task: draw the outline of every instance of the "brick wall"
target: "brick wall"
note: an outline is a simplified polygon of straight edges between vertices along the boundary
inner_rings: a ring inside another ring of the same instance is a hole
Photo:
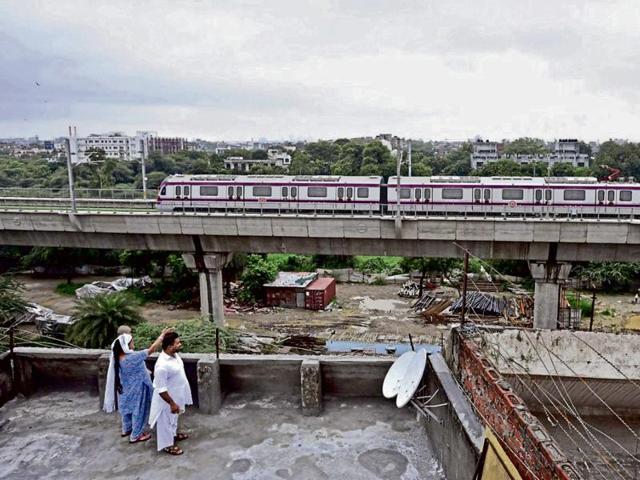
[[[529,479],[577,479],[581,478],[577,471],[569,462],[565,454],[540,423],[530,412],[519,396],[513,392],[509,384],[492,365],[473,340],[459,336],[457,344],[457,372],[463,388],[471,399],[478,413],[501,440],[507,452],[523,477]]]

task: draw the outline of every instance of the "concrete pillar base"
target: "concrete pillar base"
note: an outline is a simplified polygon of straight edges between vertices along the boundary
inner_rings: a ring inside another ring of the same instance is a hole
[[[301,391],[302,413],[306,416],[317,416],[321,413],[322,407],[322,382],[320,361],[308,359],[303,361],[301,365]]]
[[[532,276],[535,281],[534,304],[534,328],[549,329],[557,329],[557,324],[559,309],[559,303],[560,287],[568,278],[572,266],[568,263],[546,262],[531,262],[529,266]]]
[[[220,377],[220,368],[218,359],[214,358],[200,359],[197,364],[197,376],[198,390],[199,410],[203,413],[210,414],[214,414],[218,412],[222,403],[222,397]]]
[[[99,404],[99,409],[102,410],[105,394],[106,382],[109,364],[110,362],[110,354],[104,354],[99,357],[97,362],[98,376],[97,380],[98,382]]]
[[[225,323],[224,318],[223,285],[222,276],[222,268],[229,263],[232,257],[233,253],[217,253],[213,254],[183,254],[182,257],[186,266],[190,269],[198,272],[199,276],[199,283],[201,315],[222,327]]]

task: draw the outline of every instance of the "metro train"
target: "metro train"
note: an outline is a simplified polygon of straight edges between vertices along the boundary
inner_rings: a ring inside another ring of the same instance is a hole
[[[390,177],[386,184],[380,176],[297,176],[275,175],[171,175],[161,183],[156,206],[160,211],[175,212],[250,211],[305,212],[343,212],[367,214],[395,213],[399,207],[402,213],[423,214],[445,214],[462,213],[471,215],[538,214],[600,216],[627,216],[640,215],[640,183],[616,182],[601,182],[591,177],[456,177],[452,176],[408,177]]]

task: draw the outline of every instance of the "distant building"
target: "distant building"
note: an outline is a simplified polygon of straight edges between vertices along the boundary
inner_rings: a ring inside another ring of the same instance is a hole
[[[161,137],[150,135],[147,140],[149,153],[169,154],[187,150],[189,150],[189,144],[186,139],[175,137]]]
[[[138,131],[135,136],[128,136],[121,132],[113,132],[102,134],[92,134],[86,137],[78,137],[74,128],[73,134],[69,137],[69,147],[72,163],[77,164],[91,162],[92,149],[99,149],[103,150],[107,158],[116,159],[126,161],[137,161],[141,160],[142,156],[147,157],[149,153],[149,148],[148,139],[152,136],[157,136],[156,132],[150,132]]]
[[[322,310],[335,298],[336,292],[336,284],[335,279],[330,277],[322,278],[318,278],[318,274],[314,272],[279,272],[277,278],[272,282],[264,285],[266,303],[272,306],[295,307],[313,310]]]
[[[224,165],[226,169],[244,172],[249,172],[253,166],[258,165],[273,167],[279,167],[285,169],[289,168],[291,161],[291,155],[285,152],[280,151],[276,149],[271,149],[267,151],[268,155],[267,159],[247,159],[241,156],[230,156],[224,159]]]
[[[549,167],[559,163],[569,163],[576,167],[588,167],[591,159],[587,153],[580,153],[580,142],[576,139],[557,139],[554,144],[552,153],[540,155],[520,154],[504,154],[502,151],[502,144],[486,140],[485,141],[479,140],[472,144],[473,150],[470,156],[470,164],[473,169],[480,168],[485,165],[500,160],[512,160],[521,165],[536,162],[544,163]]]

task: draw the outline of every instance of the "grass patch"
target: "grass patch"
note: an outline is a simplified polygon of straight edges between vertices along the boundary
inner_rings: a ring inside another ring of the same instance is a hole
[[[590,317],[592,310],[592,300],[588,298],[582,297],[581,296],[579,304],[575,294],[569,291],[566,296],[569,303],[572,309],[580,309],[583,317]]]
[[[64,282],[59,284],[55,288],[55,292],[62,295],[75,296],[75,291],[85,285],[82,283],[76,283],[72,282],[70,283]]]
[[[163,329],[172,326],[180,336],[183,344],[182,352],[189,353],[211,353],[215,352],[215,324],[209,321],[197,319],[197,320],[180,321],[174,324],[153,324],[145,322],[133,327],[133,334],[135,345],[138,350],[146,348],[154,342],[160,334]],[[220,340],[220,348],[224,351],[233,351],[237,349],[238,341],[236,334],[232,330],[220,328],[219,332]]]

